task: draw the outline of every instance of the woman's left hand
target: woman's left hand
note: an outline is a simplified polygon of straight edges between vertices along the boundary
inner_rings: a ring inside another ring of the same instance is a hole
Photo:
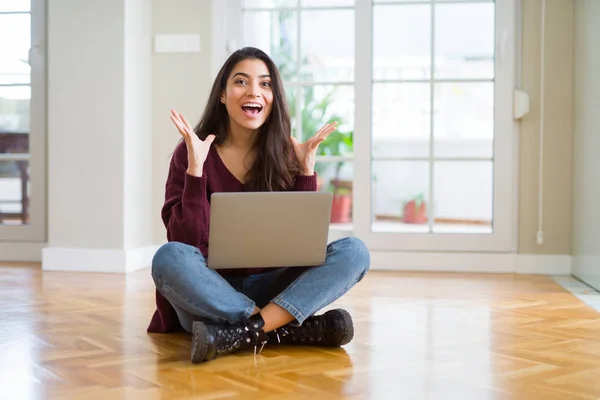
[[[296,156],[300,166],[300,175],[313,175],[316,159],[316,155],[319,144],[323,142],[327,137],[330,134],[337,129],[338,122],[334,122],[325,125],[319,129],[315,135],[303,143],[299,143],[296,138],[292,136],[292,142]]]

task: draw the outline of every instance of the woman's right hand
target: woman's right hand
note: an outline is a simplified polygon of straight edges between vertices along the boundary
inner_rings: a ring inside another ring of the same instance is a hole
[[[175,110],[171,110],[171,119],[178,129],[186,144],[188,157],[188,166],[187,173],[194,176],[201,177],[203,173],[203,166],[208,154],[211,145],[215,138],[215,135],[211,134],[203,141],[195,134],[191,126],[184,116],[179,114]]]

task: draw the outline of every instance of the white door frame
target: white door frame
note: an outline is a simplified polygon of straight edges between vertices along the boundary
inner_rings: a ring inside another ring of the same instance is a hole
[[[46,239],[47,214],[46,173],[46,135],[47,119],[46,100],[47,96],[46,71],[46,0],[31,0],[31,48],[29,54],[31,70],[31,95],[30,112],[29,156],[31,197],[29,208],[30,217],[29,224],[12,226],[0,225],[0,260],[39,260],[42,255],[38,253]]]
[[[517,243],[517,200],[518,124],[513,119],[513,95],[516,73],[516,42],[521,39],[517,33],[516,19],[518,15],[515,0],[496,0],[496,26],[501,27],[501,32],[496,31],[496,71],[494,80],[495,107],[494,163],[493,234],[459,233],[402,233],[372,232],[372,198],[371,113],[359,112],[359,110],[372,110],[372,78],[371,73],[372,55],[372,7],[370,2],[356,1],[356,39],[355,43],[356,71],[356,103],[354,147],[354,185],[353,214],[354,234],[362,239],[371,250],[390,251],[477,252],[515,252]]]

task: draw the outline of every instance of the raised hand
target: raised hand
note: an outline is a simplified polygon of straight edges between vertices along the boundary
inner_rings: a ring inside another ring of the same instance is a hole
[[[178,113],[174,110],[171,110],[171,116],[170,118],[176,126],[183,138],[186,144],[188,157],[188,166],[187,173],[194,176],[201,177],[203,173],[203,166],[208,154],[211,145],[215,138],[215,135],[208,135],[204,141],[198,138],[191,126],[184,116]]]
[[[304,175],[314,175],[314,168],[316,160],[316,155],[319,144],[323,142],[329,135],[337,129],[338,122],[333,122],[325,125],[318,130],[315,135],[303,143],[299,143],[295,137],[291,138],[296,156],[300,165],[300,173]]]

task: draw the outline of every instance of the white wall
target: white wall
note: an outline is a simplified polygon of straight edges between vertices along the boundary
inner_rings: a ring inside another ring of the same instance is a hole
[[[573,228],[573,274],[600,291],[600,181],[597,176],[600,171],[600,95],[600,82],[597,75],[600,70],[600,0],[575,0],[575,33],[574,44],[575,58],[574,79],[575,99],[574,104],[575,126],[574,151],[574,183]]]
[[[201,41],[200,53],[181,54],[161,53],[152,55],[152,74],[153,96],[152,100],[153,116],[152,141],[153,145],[152,156],[153,175],[152,180],[152,204],[153,240],[157,245],[166,242],[166,232],[160,217],[160,211],[164,201],[165,185],[171,155],[181,136],[169,118],[171,109],[175,109],[184,115],[193,125],[200,119],[214,79],[211,62],[211,32],[213,24],[211,17],[211,0],[153,0],[153,35],[162,34],[199,34]]]
[[[123,75],[124,55],[124,9],[120,1],[114,0],[98,2],[62,0],[52,0],[48,8],[48,241],[52,247],[114,248],[123,246],[124,237],[123,224],[124,175],[123,131],[124,121]]]
[[[571,255],[572,195],[570,188],[572,184],[573,144],[573,11],[573,0],[546,0],[545,86],[544,97],[545,108],[544,117],[543,176],[543,206],[542,215],[544,242],[540,246],[537,242],[538,218],[540,140],[540,109],[541,29],[541,0],[522,0],[522,28],[523,32],[521,58],[522,89],[530,95],[530,112],[520,121],[519,144],[519,234],[518,252],[524,254]]]
[[[121,0],[89,1],[53,0],[48,7],[48,217],[48,247],[43,250],[42,267],[47,270],[70,270],[123,272],[149,265],[152,253],[150,209],[151,199],[151,111],[150,94],[151,4],[144,0]]]

